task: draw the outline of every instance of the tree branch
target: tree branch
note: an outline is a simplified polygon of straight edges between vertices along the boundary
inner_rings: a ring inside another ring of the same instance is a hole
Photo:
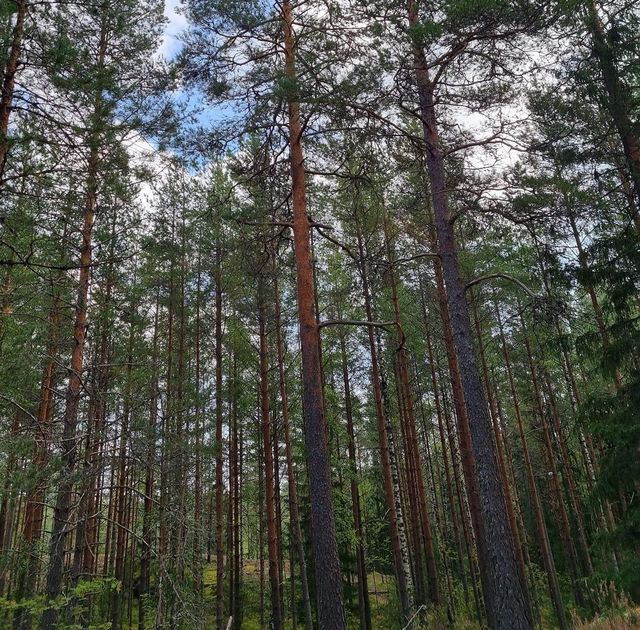
[[[396,321],[388,322],[377,322],[354,320],[327,320],[318,324],[318,328],[319,330],[327,326],[340,325],[347,325],[360,326],[373,327],[384,328],[392,326],[396,326]]]
[[[465,285],[465,291],[480,283],[493,279],[506,279],[518,285],[527,295],[533,299],[539,298],[539,296],[535,293],[521,281],[514,277],[504,273],[492,273],[476,278]]]
[[[351,259],[355,261],[359,260],[358,258],[351,250],[348,246],[329,235],[322,231],[319,224],[315,224],[319,234],[332,243],[346,252]]]

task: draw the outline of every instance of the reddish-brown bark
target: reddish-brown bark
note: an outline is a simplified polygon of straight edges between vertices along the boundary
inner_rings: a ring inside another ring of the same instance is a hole
[[[324,413],[321,368],[319,352],[320,341],[314,306],[314,288],[311,262],[310,239],[310,226],[306,204],[306,179],[302,143],[302,129],[297,91],[293,88],[288,99],[289,153],[292,183],[293,225],[300,340],[301,344],[303,387],[303,401],[310,484],[319,623],[323,627],[341,630],[346,628],[342,594],[342,579],[337,547],[326,424]],[[293,86],[297,83],[295,63],[295,43],[291,4],[289,0],[282,0],[282,18],[284,30],[285,68],[286,75]]]
[[[398,344],[399,349],[397,353],[401,389],[400,394],[405,410],[407,440],[409,448],[408,452],[413,471],[413,480],[415,484],[410,489],[416,496],[422,530],[429,586],[429,596],[434,605],[438,606],[441,602],[439,580],[434,548],[431,522],[426,500],[426,492],[416,426],[415,411],[411,386],[404,333],[402,329],[400,310],[393,262],[394,258],[388,234],[388,225],[385,218],[385,237],[387,249],[387,256],[390,264],[389,277],[396,324]]]
[[[394,567],[403,615],[406,622],[411,618],[413,606],[406,548],[404,544],[404,524],[402,516],[401,505],[394,488],[390,449],[383,403],[380,371],[373,326],[367,328],[368,333],[377,427],[383,476],[384,489],[388,513],[388,519]],[[358,247],[359,264],[366,315],[368,321],[373,321],[373,313],[363,237],[357,210],[354,215]]]
[[[15,82],[23,42],[25,20],[27,9],[27,0],[16,0],[16,18],[11,37],[11,43],[3,74],[0,98],[0,186],[2,182],[8,149],[8,132],[10,115],[12,110]]]
[[[290,519],[300,570],[303,600],[305,611],[305,624],[306,630],[313,630],[313,620],[307,573],[307,567],[298,504],[297,482],[293,466],[293,459],[291,443],[288,400],[284,359],[284,345],[282,335],[282,323],[280,301],[277,274],[274,274],[274,294],[275,316],[276,338],[278,365],[281,407],[285,448],[285,456],[287,469]],[[275,257],[272,263],[275,270]]]
[[[281,630],[283,626],[282,618],[278,544],[277,536],[273,454],[272,449],[272,435],[269,396],[269,385],[267,355],[266,311],[262,294],[264,288],[258,287],[258,308],[260,351],[260,385],[261,423],[263,439],[263,448],[265,472],[265,485],[267,532],[267,542],[269,561],[270,594],[271,606],[271,621],[270,626],[275,630]]]

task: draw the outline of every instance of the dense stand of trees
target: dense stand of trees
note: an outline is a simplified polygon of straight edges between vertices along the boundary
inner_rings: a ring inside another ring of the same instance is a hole
[[[162,58],[163,4],[155,0],[91,0],[81,3],[3,0],[0,11],[0,628],[298,628],[567,628],[607,611],[630,628],[640,593],[640,93],[640,6],[632,1],[372,0],[186,0],[181,51],[169,61]]]

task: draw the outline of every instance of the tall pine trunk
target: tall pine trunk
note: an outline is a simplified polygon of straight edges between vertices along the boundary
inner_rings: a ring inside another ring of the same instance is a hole
[[[403,517],[398,488],[394,481],[391,463],[391,457],[383,401],[380,371],[373,327],[367,327],[375,408],[383,478],[383,483],[388,513],[388,520],[393,562],[404,622],[408,623],[412,615],[413,604],[411,582]],[[367,321],[373,321],[373,311],[363,237],[357,209],[354,213],[359,259],[359,267]]]
[[[66,394],[63,426],[61,459],[63,466],[60,475],[54,514],[50,546],[50,562],[47,575],[46,592],[47,600],[52,603],[62,591],[63,583],[64,559],[68,533],[75,465],[77,457],[78,439],[76,433],[79,403],[82,390],[82,377],[84,352],[87,324],[87,307],[92,257],[92,241],[96,201],[96,173],[98,157],[96,150],[92,150],[89,165],[88,190],[82,232],[81,264],[75,308],[75,318],[73,332],[74,341],[70,365],[70,375]],[[42,615],[42,630],[54,630],[57,625],[58,614],[56,608],[49,606]]]
[[[520,569],[501,479],[491,425],[474,347],[470,321],[455,243],[453,219],[449,211],[444,164],[444,154],[440,143],[434,100],[434,86],[429,77],[428,66],[423,50],[416,46],[414,50],[414,60],[432,201],[438,239],[438,247],[446,288],[454,341],[458,357],[476,467],[482,531],[478,532],[479,548],[485,570],[481,572],[489,625],[493,630],[530,630],[534,626],[525,584]],[[414,27],[419,20],[412,0],[409,5],[409,26]]]
[[[10,116],[12,108],[16,75],[23,42],[25,20],[27,9],[27,0],[16,0],[16,18],[11,37],[11,43],[8,56],[5,64],[0,95],[0,186],[2,184],[8,148],[8,132]]]
[[[285,54],[285,72],[292,85],[288,100],[289,152],[292,183],[293,211],[293,225],[300,340],[301,344],[303,384],[303,402],[310,485],[319,622],[321,627],[336,630],[346,629],[342,592],[342,579],[338,554],[326,425],[324,413],[321,368],[319,352],[319,331],[314,310],[314,288],[311,263],[310,240],[310,222],[307,214],[306,199],[306,180],[302,144],[302,129],[296,85],[295,46],[291,4],[289,0],[282,0]]]
[[[290,519],[300,570],[302,591],[305,614],[305,630],[313,630],[313,620],[307,573],[307,566],[299,512],[297,488],[297,482],[293,466],[293,459],[291,443],[288,401],[284,360],[284,347],[282,333],[282,325],[280,299],[277,274],[274,274],[274,297],[277,352],[283,427],[285,444],[285,454],[287,469]],[[273,264],[275,270],[275,257]]]
[[[222,534],[223,530],[223,424],[222,402],[222,369],[223,340],[222,333],[222,261],[220,237],[218,237],[216,243],[215,282],[215,356],[216,360],[215,377],[215,445],[216,460],[215,469],[215,510],[216,532],[216,624],[217,630],[222,630],[224,622],[224,551]]]
[[[351,469],[351,480],[350,485],[356,549],[356,557],[358,576],[358,608],[361,630],[371,630],[371,613],[368,589],[364,538],[359,491],[357,479],[357,467],[350,380],[347,364],[346,346],[344,337],[341,333],[340,340],[341,366],[342,370],[345,402],[345,412],[347,423],[348,445],[348,451]]]
[[[271,423],[269,397],[269,385],[267,355],[266,311],[263,295],[263,287],[258,287],[258,307],[260,350],[260,403],[265,473],[265,499],[267,526],[267,540],[269,563],[270,597],[271,603],[271,620],[270,627],[274,630],[282,630],[283,624],[281,613],[281,596],[276,518],[275,494]],[[261,277],[258,282],[263,282]]]

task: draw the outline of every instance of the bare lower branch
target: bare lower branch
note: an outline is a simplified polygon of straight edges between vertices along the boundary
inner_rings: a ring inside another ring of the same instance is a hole
[[[340,325],[345,325],[362,326],[371,327],[386,328],[392,326],[396,326],[396,321],[386,322],[377,322],[354,320],[329,320],[327,321],[321,322],[317,325],[319,330],[327,326]]]
[[[465,289],[467,290],[480,283],[493,279],[506,279],[516,284],[530,297],[534,299],[540,297],[535,293],[521,281],[514,277],[504,273],[492,273],[476,278],[465,285]]]
[[[395,266],[395,265],[407,263],[412,261],[427,257],[440,258],[440,254],[436,253],[428,252],[426,253],[420,254],[410,257],[404,258],[400,258],[396,259],[389,263],[385,263],[391,266]]]
[[[238,219],[237,223],[244,225],[253,226],[270,226],[293,227],[293,222],[275,221],[272,220],[268,221],[258,221],[246,219]]]
[[[320,225],[316,225],[319,234],[332,243],[347,253],[347,254],[352,260],[357,261],[358,257],[353,253],[349,247],[340,241],[336,239],[322,231],[322,229],[318,226]]]

